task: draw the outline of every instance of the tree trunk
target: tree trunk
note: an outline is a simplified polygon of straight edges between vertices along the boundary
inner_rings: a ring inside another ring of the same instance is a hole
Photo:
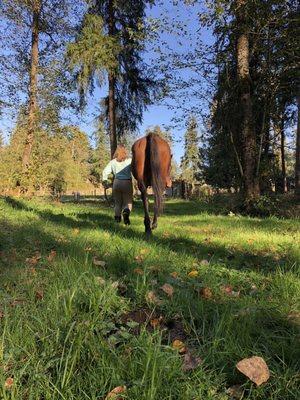
[[[23,171],[25,174],[28,170],[30,163],[31,154],[34,141],[35,132],[37,119],[37,80],[38,72],[39,50],[38,46],[39,44],[39,35],[40,5],[40,1],[36,0],[33,5],[32,24],[32,33],[31,56],[30,74],[29,89],[29,96],[28,119],[28,128],[26,137],[24,150],[22,160]]]
[[[280,127],[281,149],[281,181],[282,179],[281,186],[282,192],[285,193],[287,192],[287,184],[286,173],[285,154],[285,140],[284,121],[284,115],[281,116]]]
[[[112,159],[114,154],[117,147],[116,121],[116,114],[115,93],[116,79],[114,71],[110,71],[108,74],[109,91],[108,100],[108,105],[109,127],[110,145],[111,157]],[[113,0],[109,0],[108,7],[108,30],[109,36],[113,36],[115,33],[115,21]]]
[[[298,116],[297,126],[296,141],[296,153],[295,172],[295,194],[300,197],[300,96],[297,96]]]
[[[113,156],[117,147],[116,123],[115,101],[115,88],[116,80],[113,74],[111,73],[110,72],[108,77],[109,83],[109,100],[108,104],[109,118],[109,128],[110,144],[111,158],[113,158]]]
[[[245,200],[248,202],[260,196],[259,181],[256,171],[257,161],[257,151],[256,134],[253,125],[253,120],[252,103],[250,87],[249,56],[249,44],[248,31],[245,18],[246,13],[245,6],[247,0],[237,0],[237,23],[239,31],[237,41],[237,76],[239,87],[241,115],[241,130],[243,145],[244,177],[244,182]]]

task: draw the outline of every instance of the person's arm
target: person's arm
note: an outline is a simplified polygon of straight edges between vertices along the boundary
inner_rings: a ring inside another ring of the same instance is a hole
[[[107,181],[108,180],[108,176],[113,173],[112,168],[112,159],[104,169],[102,175],[102,179],[103,181]]]

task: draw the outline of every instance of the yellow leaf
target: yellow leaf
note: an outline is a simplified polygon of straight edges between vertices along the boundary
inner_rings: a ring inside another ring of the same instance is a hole
[[[140,252],[141,255],[145,255],[149,253],[150,250],[148,249],[143,248],[145,249],[141,249]]]
[[[173,341],[172,344],[173,349],[178,350],[180,354],[182,354],[186,352],[186,348],[185,344],[181,341],[177,339]]]
[[[194,277],[198,276],[199,272],[197,270],[193,270],[189,272],[188,275],[190,277]]]

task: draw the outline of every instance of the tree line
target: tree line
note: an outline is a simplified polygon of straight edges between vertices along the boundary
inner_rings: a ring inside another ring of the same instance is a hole
[[[297,1],[263,0],[259,2],[252,0],[169,1],[183,10],[193,7],[201,9],[197,23],[201,29],[210,29],[214,38],[213,45],[200,44],[191,50],[170,53],[162,46],[161,54],[150,67],[145,61],[145,54],[150,42],[159,45],[163,30],[168,29],[176,40],[188,34],[180,21],[174,21],[168,26],[164,17],[154,23],[146,17],[151,6],[162,7],[165,2],[150,0],[83,0],[76,2],[69,0],[2,0],[0,7],[2,22],[0,28],[2,48],[0,60],[1,73],[0,110],[3,118],[10,113],[17,116],[15,125],[11,133],[9,143],[0,140],[0,190],[18,188],[23,193],[45,190],[55,191],[89,182],[96,186],[101,182],[101,169],[113,154],[118,142],[129,142],[138,130],[148,106],[163,98],[185,99],[180,119],[187,126],[184,138],[184,153],[177,175],[192,185],[205,182],[217,188],[233,188],[241,192],[248,203],[273,190],[284,193],[292,186],[299,195],[300,188],[299,77],[299,7]],[[87,135],[74,124],[77,115],[87,110],[90,96],[100,105],[95,120],[93,147]],[[200,91],[195,93],[195,79],[183,83],[176,73],[180,68],[196,71]],[[189,106],[190,95],[202,101],[204,94],[209,100],[206,109]],[[101,88],[107,94],[99,99],[97,88]],[[170,134],[154,126],[157,131],[171,139]],[[192,40],[199,43],[195,35]],[[183,86],[186,94],[182,95]]]

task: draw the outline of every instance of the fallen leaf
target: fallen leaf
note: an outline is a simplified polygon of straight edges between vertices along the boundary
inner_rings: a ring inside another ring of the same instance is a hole
[[[160,327],[159,326],[161,323],[163,319],[162,317],[158,317],[160,318],[155,318],[150,320],[150,325],[154,328]]]
[[[184,354],[187,350],[185,344],[181,341],[177,339],[172,342],[172,348],[179,351],[180,354]]]
[[[5,382],[4,386],[6,389],[10,389],[12,386],[14,382],[14,379],[11,377],[10,377],[6,379]]]
[[[200,290],[200,296],[203,298],[208,299],[212,298],[213,294],[210,288],[209,287],[205,287]]]
[[[139,275],[143,275],[143,270],[140,268],[135,268],[134,270],[134,274],[135,273]]]
[[[73,230],[73,234],[78,235],[80,232],[81,231],[77,228],[74,228]]]
[[[200,265],[204,266],[208,266],[209,265],[209,261],[205,259],[201,261],[200,264]]]
[[[35,268],[33,267],[29,268],[28,270],[32,275],[36,275],[37,272]]]
[[[13,307],[24,304],[25,302],[25,300],[23,299],[16,299],[14,300],[10,303],[11,308],[12,307]]]
[[[113,390],[109,392],[105,399],[106,400],[110,399],[117,400],[121,399],[123,397],[118,397],[118,395],[124,393],[126,390],[126,386],[119,386],[113,389]]]
[[[244,391],[241,385],[233,385],[226,390],[226,394],[228,394],[229,395],[231,399],[235,399],[240,400],[243,398],[244,392]]]
[[[253,284],[252,286],[251,284],[251,290],[249,294],[252,295],[253,295],[257,294],[258,290],[257,286]]]
[[[300,325],[300,312],[295,311],[291,311],[288,315],[287,318],[289,321],[295,324]]]
[[[104,267],[106,266],[106,262],[102,260],[99,260],[96,256],[94,257],[93,258],[93,264],[96,266]]]
[[[178,273],[177,272],[173,272],[169,274],[175,279],[179,278],[178,277]]]
[[[156,273],[160,272],[161,271],[161,267],[159,266],[150,266],[149,269],[151,272]]]
[[[163,232],[162,237],[166,238],[170,237],[170,233],[168,232]]]
[[[92,247],[86,247],[84,250],[87,252],[91,252],[92,251]]]
[[[231,295],[229,294],[231,294],[233,290],[232,286],[228,285],[222,285],[221,287],[221,291],[225,294]]]
[[[258,386],[259,386],[264,383],[267,382],[270,376],[269,369],[265,361],[262,357],[254,356],[252,357],[243,359],[237,363],[236,368],[242,373],[246,376]]]
[[[44,297],[44,292],[41,290],[39,290],[35,292],[35,298],[38,300],[42,300]]]
[[[55,258],[57,253],[56,250],[53,249],[53,251],[52,249],[47,257],[47,260],[50,262],[52,262],[54,258]]]
[[[25,262],[31,266],[36,266],[41,258],[41,254],[38,252],[36,252],[32,257],[26,258]]]
[[[117,289],[119,286],[119,282],[117,281],[115,281],[111,283],[111,287],[115,289]]]
[[[190,277],[194,277],[198,276],[199,272],[197,270],[193,270],[189,272],[188,275]]]
[[[174,288],[169,284],[165,283],[161,288],[161,290],[162,290],[170,297],[172,297],[174,292]]]
[[[134,257],[134,259],[136,262],[140,264],[143,263],[144,259],[141,255],[137,255],[139,256]]]
[[[158,305],[161,305],[162,304],[162,300],[158,298],[154,291],[149,291],[146,296],[146,300],[147,300],[151,303]]]
[[[145,255],[149,253],[151,251],[148,249],[144,249],[146,248],[142,249],[141,248],[140,253],[141,255]]]
[[[95,278],[96,282],[100,285],[104,285],[106,283],[105,279],[99,276],[96,276]]]
[[[186,372],[196,369],[202,362],[202,359],[199,357],[195,356],[189,351],[188,350],[184,356],[184,358],[182,368],[183,371]]]

